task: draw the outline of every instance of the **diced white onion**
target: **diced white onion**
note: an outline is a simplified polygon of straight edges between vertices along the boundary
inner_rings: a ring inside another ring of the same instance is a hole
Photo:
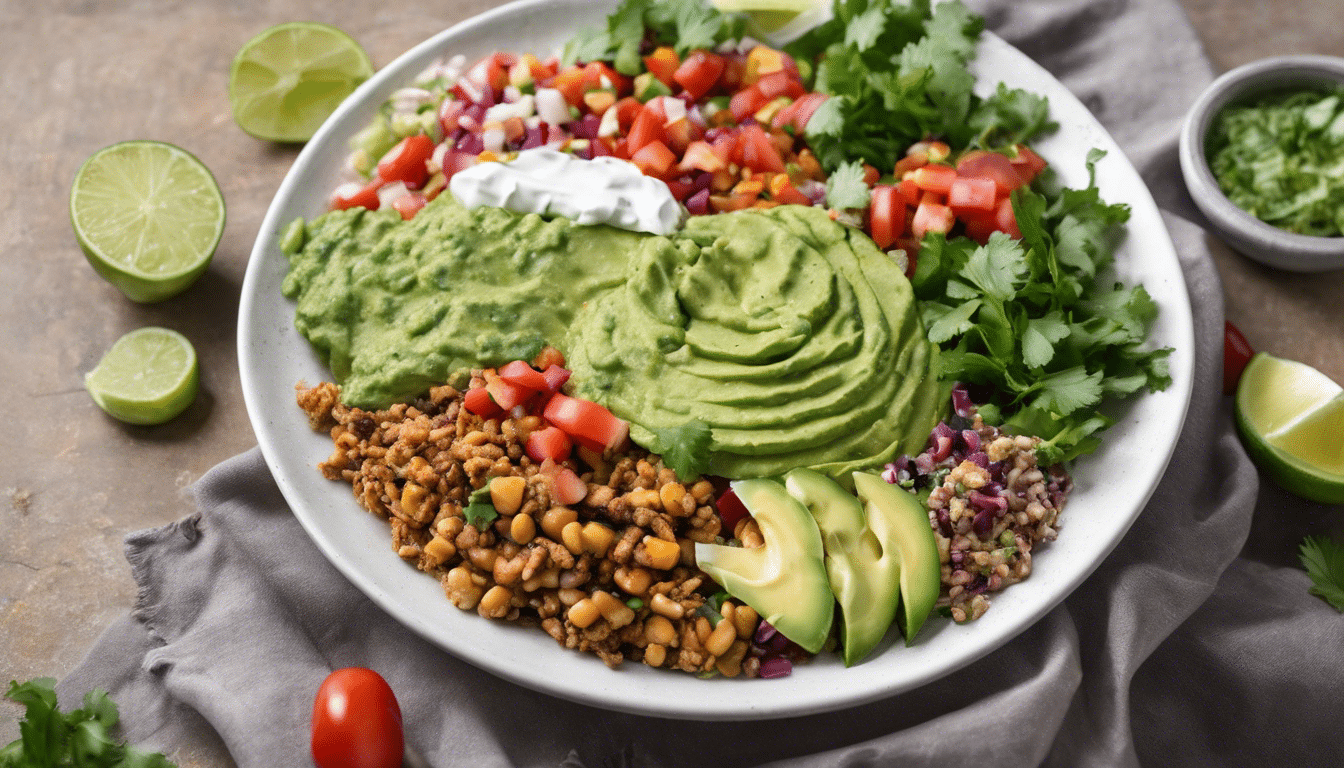
[[[569,106],[560,90],[549,88],[539,88],[535,96],[535,104],[536,112],[544,122],[557,126],[570,121]]]
[[[410,191],[403,181],[394,181],[384,185],[377,190],[379,201],[379,210],[385,210],[391,207],[396,200],[410,193]]]

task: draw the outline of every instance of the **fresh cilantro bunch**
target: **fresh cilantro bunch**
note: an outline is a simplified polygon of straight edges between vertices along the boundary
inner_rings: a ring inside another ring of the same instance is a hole
[[[1165,388],[1170,382],[1167,365],[1170,348],[1145,350],[1144,343],[1158,307],[1142,287],[1098,281],[1113,258],[1116,225],[1128,220],[1128,206],[1103,203],[1095,186],[1095,164],[1104,153],[1094,149],[1088,156],[1089,186],[1082,190],[1064,189],[1048,198],[1026,187],[1013,192],[1013,206],[1023,235],[1020,242],[996,232],[983,247],[966,238],[946,239],[939,234],[925,237],[912,281],[930,340],[941,347],[939,378],[980,386],[991,400],[981,412],[992,422],[1000,419],[1012,430],[1041,437],[1045,442],[1036,449],[1043,464],[1054,464],[1096,449],[1099,433],[1113,421],[1097,409],[1107,397]]]
[[[38,678],[22,684],[11,681],[6,697],[26,707],[25,717],[20,723],[21,737],[0,751],[0,768],[56,768],[60,766],[84,766],[88,768],[175,768],[162,754],[143,752],[113,739],[110,733],[118,721],[117,707],[103,690],[95,690],[84,697],[82,708],[63,713],[59,710],[53,678]]]
[[[1313,583],[1310,592],[1323,598],[1338,611],[1344,612],[1344,547],[1329,538],[1321,537],[1306,537],[1300,547],[1300,558]]]
[[[569,66],[576,62],[609,61],[618,73],[634,76],[644,71],[642,52],[646,43],[671,45],[682,56],[694,49],[712,49],[727,41],[742,39],[747,19],[740,14],[724,14],[702,0],[625,0],[607,19],[606,27],[583,30],[566,45],[562,58],[563,66]]]
[[[806,63],[815,63],[814,89],[830,95],[808,121],[804,136],[823,167],[832,174],[845,162],[865,162],[880,169],[891,169],[912,143],[935,136],[958,148],[1000,148],[1024,141],[1052,127],[1045,98],[1000,84],[994,96],[984,100],[973,93],[975,78],[967,69],[985,22],[957,0],[932,5],[930,0],[912,0],[908,5],[897,0],[835,0],[833,18],[790,44],[785,50]]]

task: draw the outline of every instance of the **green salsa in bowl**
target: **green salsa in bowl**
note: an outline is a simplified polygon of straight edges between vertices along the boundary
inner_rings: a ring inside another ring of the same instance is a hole
[[[1219,235],[1233,248],[1265,264],[1292,271],[1318,272],[1344,268],[1344,118],[1344,58],[1300,55],[1270,58],[1239,67],[1218,78],[1195,103],[1186,118],[1179,144],[1180,163],[1191,197]]]

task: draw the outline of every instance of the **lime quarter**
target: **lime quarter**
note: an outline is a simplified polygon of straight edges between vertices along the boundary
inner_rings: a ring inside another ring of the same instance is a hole
[[[179,332],[159,327],[147,327],[132,331],[116,341],[94,369],[85,375],[85,386],[95,403],[116,419],[136,425],[156,425],[169,421],[190,406],[197,395],[199,378],[197,355],[191,343]]]
[[[1279,484],[1289,491],[1308,499],[1325,503],[1344,503],[1344,388],[1319,371],[1302,363],[1257,353],[1246,367],[1238,386],[1235,403],[1237,426],[1248,451],[1259,466]]]
[[[173,145],[152,141],[126,141],[102,149],[86,160],[75,176],[70,193],[70,215],[75,235],[92,268],[136,302],[156,302],[184,291],[206,270],[221,238],[226,218],[223,196],[210,171],[193,155]]]
[[[279,142],[300,142],[308,140],[342,101],[373,73],[372,64],[366,52],[347,34],[332,26],[310,22],[290,22],[266,29],[246,43],[235,56],[230,73],[229,94],[235,121],[246,133],[261,139]]]

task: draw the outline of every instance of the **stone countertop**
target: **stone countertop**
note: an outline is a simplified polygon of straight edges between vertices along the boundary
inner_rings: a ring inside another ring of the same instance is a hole
[[[0,92],[4,92],[1,207],[8,214],[0,235],[0,330],[5,337],[3,365],[9,395],[0,406],[4,422],[16,426],[16,438],[5,442],[0,471],[0,682],[63,675],[81,659],[101,630],[130,609],[136,591],[121,549],[126,533],[175,521],[191,508],[182,491],[213,465],[255,445],[240,390],[235,334],[240,289],[251,246],[271,197],[298,150],[260,142],[235,128],[226,94],[231,57],[253,35],[272,24],[299,19],[336,23],[362,43],[378,67],[434,32],[496,4],[485,0],[400,5],[366,0],[337,4],[292,0],[256,5],[219,2],[96,3],[56,0],[34,12],[21,2],[0,3]],[[90,270],[71,233],[67,210],[69,183],[83,160],[103,146],[133,138],[168,140],[196,154],[216,175],[228,205],[228,225],[208,273],[188,291],[161,304],[136,305]],[[1344,375],[1344,273],[1297,275],[1261,267],[1213,241],[1212,248],[1225,285],[1228,315],[1254,347],[1311,364],[1341,382]],[[185,414],[163,427],[130,427],[108,418],[89,400],[81,379],[119,335],[143,325],[165,325],[186,334],[198,348],[202,371],[202,395]],[[1336,21],[1339,0],[1286,0],[1270,4],[1228,0],[1183,0],[1219,71],[1268,55],[1303,52],[1344,55],[1344,30]],[[1324,507],[1318,519],[1257,523],[1266,543],[1257,554],[1272,562],[1289,563],[1303,532],[1344,532],[1344,515]],[[183,767],[232,765],[217,742],[207,737],[176,754]],[[0,745],[17,737],[17,708],[0,703]],[[42,205],[21,211],[25,199]]]

